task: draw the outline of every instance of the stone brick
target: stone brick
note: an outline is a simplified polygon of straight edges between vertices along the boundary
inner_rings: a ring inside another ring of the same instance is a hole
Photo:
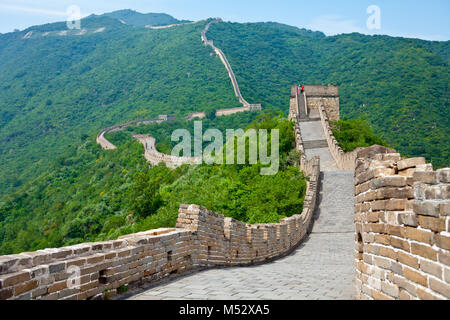
[[[401,264],[396,262],[391,262],[391,270],[392,270],[394,274],[401,275],[403,275],[403,268]]]
[[[398,261],[403,264],[407,265],[415,269],[418,269],[419,267],[419,260],[415,257],[411,256],[409,253],[405,253],[401,251],[400,251],[396,254],[398,254]]]
[[[438,234],[435,237],[435,244],[440,248],[450,251],[450,237]]]
[[[405,251],[410,251],[410,244],[406,241],[398,238],[392,237],[390,237],[390,244],[396,248],[401,249]]]
[[[387,187],[403,187],[407,185],[406,180],[406,178],[401,176],[387,176],[383,177],[377,178],[371,181],[371,188],[373,189],[377,189]]]
[[[433,278],[430,278],[430,288],[434,291],[444,296],[449,299],[450,299],[450,285],[445,283],[441,281],[439,281]]]
[[[385,231],[385,225],[381,223],[369,223],[371,224],[367,224],[363,225],[363,230],[367,232],[382,233],[386,232]]]
[[[407,291],[410,295],[415,296],[416,296],[416,291],[418,286],[413,282],[407,279],[402,276],[395,275],[393,283],[394,283],[401,289],[403,289]]]
[[[435,235],[431,232],[426,230],[422,230],[415,228],[407,227],[402,230],[404,230],[404,234],[407,238],[431,245],[432,245],[434,236]]]
[[[86,258],[77,258],[73,259],[66,261],[66,267],[68,268],[72,266],[81,266],[85,265],[86,261]]]
[[[413,298],[413,296],[412,295],[408,293],[409,292],[403,289],[400,289],[399,292],[399,299],[402,300],[412,300]]]
[[[418,219],[419,224],[422,228],[429,229],[435,232],[440,232],[445,231],[446,228],[445,223],[445,219],[425,216],[420,216],[419,214]]]
[[[373,299],[378,300],[395,300],[394,298],[387,295],[377,290],[373,290],[372,288],[371,294],[373,298]]]
[[[414,198],[414,190],[410,187],[407,187],[403,188],[386,188],[378,189],[376,192],[376,199],[390,199],[394,198],[399,199],[410,199]]]
[[[368,212],[365,216],[367,222],[374,223],[379,221],[379,216],[378,212]]]
[[[16,296],[29,291],[38,287],[39,282],[36,280],[32,280],[18,285],[14,287],[14,293]]]
[[[418,226],[418,221],[417,217],[414,213],[410,212],[412,213],[407,212],[409,213],[400,213],[399,216],[399,223],[402,224],[409,226],[416,227]]]
[[[389,283],[389,282],[384,281],[381,283],[382,291],[382,292],[394,298],[398,298],[399,294],[399,287],[394,284]]]
[[[389,235],[381,234],[376,234],[375,237],[375,242],[379,244],[390,245],[391,243],[391,237],[387,236]]]
[[[26,271],[21,271],[17,272],[3,275],[0,275],[0,289],[9,287],[27,281],[31,279],[30,272]]]
[[[398,237],[402,237],[403,235],[403,230],[401,226],[392,225],[388,224],[386,229],[387,233],[391,235],[397,236]],[[391,242],[392,244],[392,241]]]
[[[373,261],[375,265],[376,266],[385,269],[390,269],[391,265],[391,262],[389,260],[382,257],[373,256]]]
[[[413,206],[413,211],[418,215],[426,216],[439,217],[440,205],[438,202],[426,201],[414,201]]]
[[[442,251],[441,250],[438,254],[438,260],[439,262],[444,264],[448,266],[450,266],[450,253]]]
[[[67,257],[73,254],[73,250],[65,248],[61,248],[56,250],[51,254],[51,258],[54,259],[62,259]]]
[[[87,258],[87,264],[94,264],[104,261],[105,257],[105,255],[103,254],[97,254],[99,255],[95,255],[91,257]]]
[[[49,264],[49,273],[51,274],[63,271],[66,267],[66,262],[56,262],[58,263]]]
[[[429,246],[423,245],[416,243],[413,242],[411,245],[411,252],[416,255],[435,261],[437,261],[437,252],[433,248]]]
[[[425,287],[428,287],[427,278],[427,277],[409,268],[405,268],[404,271],[404,277],[412,281]]]
[[[441,169],[437,170],[437,177],[439,182],[442,183],[450,183],[450,169],[448,168],[443,168],[445,169]]]
[[[445,268],[444,271],[444,279],[447,284],[450,284],[450,268]]]
[[[418,181],[429,184],[436,184],[437,182],[437,173],[432,171],[426,172],[420,171],[416,171],[413,175],[413,177],[414,181]]]
[[[8,288],[4,289],[0,289],[0,300],[5,300],[11,298],[13,295],[13,289],[11,288]]]
[[[405,210],[407,201],[406,199],[391,199],[387,201],[386,200],[386,205],[385,209],[388,211],[400,211]]]
[[[426,200],[439,200],[437,201],[448,199],[450,198],[450,185],[445,185],[447,186],[441,185],[437,185],[435,186],[431,186],[424,188],[424,195]],[[437,203],[438,207],[439,203]]]
[[[421,270],[426,273],[429,274],[433,275],[440,279],[442,279],[442,271],[443,273],[442,267],[440,264],[433,262],[428,261],[423,259],[421,259],[420,264],[420,270]]]
[[[399,171],[402,170],[415,167],[418,165],[426,164],[426,162],[425,158],[421,157],[417,157],[419,158],[410,158],[402,160],[397,162],[397,167]]]
[[[379,254],[385,257],[387,257],[393,260],[397,260],[397,254],[393,249],[385,247],[380,247],[379,250]]]
[[[442,203],[444,204],[440,204],[439,212],[441,216],[450,216],[450,203]]]
[[[413,177],[413,175],[416,170],[416,168],[408,168],[410,169],[406,169],[398,172],[399,177],[400,176],[409,177]]]
[[[419,287],[417,289],[417,294],[419,299],[424,300],[441,300],[435,295],[434,295]]]
[[[49,286],[48,291],[49,294],[60,291],[66,288],[67,288],[67,283],[66,281],[62,281],[60,282],[52,284],[54,285]]]

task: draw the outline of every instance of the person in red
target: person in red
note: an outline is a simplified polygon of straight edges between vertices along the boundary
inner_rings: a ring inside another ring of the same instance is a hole
[[[303,94],[305,88],[303,84],[301,87],[301,93]]]

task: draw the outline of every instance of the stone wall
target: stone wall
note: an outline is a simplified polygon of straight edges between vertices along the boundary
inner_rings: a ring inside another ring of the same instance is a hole
[[[160,163],[165,163],[167,167],[174,169],[184,164],[193,165],[202,164],[202,157],[180,157],[164,154],[156,150],[156,139],[148,135],[134,135],[133,137],[143,144],[145,152],[144,155],[147,161],[153,165],[157,165]]]
[[[176,116],[168,115],[159,115],[158,118],[145,119],[132,121],[119,125],[113,126],[102,130],[97,136],[96,141],[103,149],[107,150],[111,150],[116,149],[116,146],[110,142],[105,138],[105,134],[112,132],[121,131],[128,127],[133,126],[146,125],[152,123],[161,123],[167,121],[174,121]]]
[[[333,157],[335,161],[338,168],[342,170],[353,170],[355,166],[355,161],[357,156],[357,152],[362,148],[358,148],[351,152],[345,153],[339,145],[333,134],[330,124],[330,120],[324,105],[320,103],[318,108],[320,117],[324,132],[325,137],[327,141],[329,150]]]
[[[405,159],[391,149],[376,146],[358,151],[355,172],[356,273],[358,298],[363,299],[450,299],[450,168],[433,171],[431,164],[426,164],[424,158]]]
[[[235,94],[239,101],[244,106],[241,108],[227,109],[217,110],[216,116],[228,115],[240,112],[248,111],[261,110],[261,104],[249,104],[243,97],[240,91],[238,83],[231,66],[222,50],[216,47],[213,41],[207,39],[206,34],[213,23],[218,23],[223,21],[219,18],[218,18],[208,23],[202,33],[201,37],[202,41],[206,46],[210,46],[215,52],[219,57],[224,65],[229,75],[230,79],[232,83]]]
[[[330,120],[331,121],[336,121],[340,119],[339,104],[339,97],[310,97],[306,92],[306,97],[308,109],[309,112],[314,111],[318,112],[318,111],[322,105],[326,111]]]
[[[318,164],[312,168],[302,213],[282,220],[280,223],[251,225],[228,218],[195,205],[181,205],[176,229],[161,229],[124,236],[115,241],[82,244],[56,249],[49,249],[0,257],[0,300],[11,299],[75,299],[79,300],[102,296],[109,292],[115,292],[117,288],[126,285],[132,286],[154,281],[192,270],[215,266],[242,266],[265,262],[288,253],[299,244],[310,230],[317,199],[317,192],[320,169]]]

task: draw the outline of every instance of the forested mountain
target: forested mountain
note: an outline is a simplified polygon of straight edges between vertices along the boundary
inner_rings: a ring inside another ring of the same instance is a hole
[[[291,149],[292,137],[290,123],[277,117],[279,110],[288,115],[290,84],[298,82],[317,84],[334,83],[340,85],[341,113],[344,118],[363,118],[367,121],[342,121],[335,124],[337,139],[346,150],[373,143],[388,144],[408,156],[425,156],[437,167],[448,166],[450,149],[449,91],[449,42],[430,42],[421,40],[354,34],[327,37],[323,34],[276,23],[218,23],[211,26],[208,36],[226,55],[235,73],[243,95],[249,103],[262,103],[264,114],[246,113],[205,121],[205,127],[230,128],[262,127],[283,129],[282,171],[274,177],[264,178],[258,174],[258,166],[217,166],[183,167],[173,171],[162,166],[150,169],[142,156],[144,147],[131,139],[131,133],[148,133],[157,138],[160,152],[171,148],[168,136],[177,127],[192,129],[192,124],[180,119],[195,110],[210,113],[215,110],[240,106],[225,68],[213,51],[201,43],[200,35],[208,20],[162,29],[152,29],[143,27],[184,23],[164,14],[141,14],[128,10],[82,19],[82,30],[68,30],[65,22],[32,27],[23,31],[0,35],[0,254],[88,241],[114,238],[119,235],[162,226],[173,226],[179,202],[195,203],[248,222],[274,222],[301,207],[305,180],[294,164],[297,157]],[[95,142],[95,136],[103,128],[132,120],[158,116],[173,113],[179,121],[159,126],[152,125],[115,133],[107,137],[119,147],[113,151],[103,151]],[[259,206],[257,199],[264,199],[266,206]]]

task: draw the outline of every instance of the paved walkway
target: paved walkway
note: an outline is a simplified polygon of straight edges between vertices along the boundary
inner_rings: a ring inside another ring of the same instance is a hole
[[[138,294],[130,298],[134,300],[172,300],[176,299],[189,300],[315,300],[325,300],[354,299],[355,288],[354,279],[354,242],[353,219],[354,198],[353,183],[353,171],[337,171],[336,166],[328,150],[324,148],[309,150],[320,154],[323,179],[319,207],[316,213],[314,226],[309,238],[290,255],[270,263],[257,266],[206,270],[165,283]],[[324,138],[319,122],[303,122],[300,127],[305,141],[320,140]],[[328,160],[323,161],[323,157]]]
[[[257,266],[207,270],[160,285],[130,298],[134,300],[166,300],[189,299],[234,300],[336,300],[343,299],[348,300],[354,298],[354,234],[352,229],[353,223],[353,172],[349,171],[341,172],[325,172],[323,179],[323,191],[316,221],[308,240],[298,247],[291,255],[267,264]]]
[[[326,142],[324,133],[322,125],[320,121],[311,121],[307,122],[300,122],[300,129],[303,141],[307,143],[309,141],[319,141],[321,140]],[[337,171],[338,169],[332,156],[332,155],[327,147],[323,148],[306,149],[305,152],[308,160],[315,156],[319,156],[321,164],[321,171]]]

